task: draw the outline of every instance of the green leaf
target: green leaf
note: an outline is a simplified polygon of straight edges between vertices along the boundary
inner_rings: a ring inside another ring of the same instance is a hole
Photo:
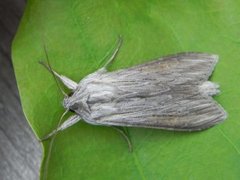
[[[240,12],[239,8],[240,2],[236,0],[223,1],[219,0],[199,1],[159,1],[155,0],[145,1],[134,0],[130,1],[117,0],[113,1],[67,0],[29,0],[17,34],[13,44],[13,62],[19,88],[23,109],[28,120],[37,137],[41,138],[55,128],[64,110],[62,104],[63,97],[59,91],[50,73],[37,63],[45,59],[43,41],[46,46],[51,64],[54,69],[76,81],[80,81],[85,76],[97,70],[106,59],[106,54],[113,51],[118,35],[122,35],[125,40],[117,58],[111,66],[111,70],[133,66],[167,54],[172,54],[182,51],[198,51],[219,54],[220,60],[216,67],[212,80],[220,84],[222,93],[214,98],[227,110],[229,116],[228,120],[221,124],[205,131],[193,133],[176,132],[139,128],[128,128],[134,149],[133,153],[129,153],[125,140],[112,128],[89,125],[82,121],[57,135],[52,150],[47,171],[44,172],[44,162],[41,170],[42,176],[46,172],[48,179],[54,180],[67,179],[186,179],[240,179],[240,140],[239,129],[240,103],[239,99],[240,89],[239,72],[240,60],[239,50],[240,46]],[[48,151],[49,141],[43,144],[45,158]]]

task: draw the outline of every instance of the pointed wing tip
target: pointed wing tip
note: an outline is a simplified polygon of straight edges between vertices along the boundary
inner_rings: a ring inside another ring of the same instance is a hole
[[[202,52],[181,52],[179,53],[178,53],[173,56],[172,57],[179,57],[185,59],[183,58],[197,59],[207,61],[211,63],[213,67],[216,65],[219,59],[219,56],[217,54],[213,54]],[[169,56],[165,56],[168,58]],[[171,54],[170,56],[171,57]]]
[[[183,59],[186,58],[192,60],[200,60],[199,62],[204,62],[206,68],[202,70],[206,72],[205,76],[206,80],[210,77],[217,63],[218,63],[219,57],[217,54],[212,54],[201,52],[182,52],[184,53],[179,53],[175,56],[177,56]],[[197,62],[199,61],[195,61]]]
[[[215,65],[216,63],[217,65],[219,58],[220,57],[216,54],[211,54],[213,55],[209,55],[213,61]]]
[[[221,122],[227,119],[228,118],[228,114],[221,106],[221,115],[219,119],[219,122]]]
[[[218,61],[219,57],[217,54],[213,54],[202,52],[186,52],[182,53],[178,53],[181,54],[193,56],[200,57],[208,59],[211,59],[215,61]]]
[[[206,130],[212,127],[222,123],[223,122],[227,119],[228,115],[226,111],[224,110],[222,106],[218,104],[218,108],[219,112],[216,119],[214,120],[216,121],[211,121],[205,124],[201,127],[198,129],[197,128],[197,132],[199,129],[199,131]]]

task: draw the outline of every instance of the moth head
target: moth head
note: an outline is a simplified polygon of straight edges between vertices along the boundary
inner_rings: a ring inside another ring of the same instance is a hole
[[[76,111],[80,112],[85,109],[84,106],[85,108],[84,103],[85,105],[84,101],[84,97],[83,99],[78,97],[76,94],[72,93],[70,94],[64,98],[63,102],[63,106],[64,108],[70,110],[68,111],[76,112]]]

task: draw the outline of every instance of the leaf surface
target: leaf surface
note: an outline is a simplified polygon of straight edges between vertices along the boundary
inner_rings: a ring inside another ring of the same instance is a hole
[[[78,82],[85,76],[97,70],[107,59],[114,48],[118,35],[122,35],[125,40],[117,58],[111,66],[111,71],[143,63],[162,56],[183,51],[194,51],[218,54],[220,58],[211,80],[220,84],[221,94],[214,98],[227,110],[229,118],[223,123],[205,131],[192,133],[176,132],[139,128],[128,128],[134,149],[133,153],[129,153],[127,145],[123,138],[112,128],[91,125],[81,122],[58,134],[54,142],[47,170],[44,172],[44,160],[41,170],[41,179],[47,172],[47,178],[52,180],[73,179],[150,179],[240,179],[240,137],[239,132],[240,100],[239,96],[240,92],[239,70],[240,62],[240,38],[239,34],[240,2],[236,0],[223,1],[219,0],[199,1],[159,1],[155,0],[147,1],[123,1],[119,0],[113,1],[104,0],[100,1],[81,0],[47,0],[41,1],[29,0],[17,34],[13,44],[13,62],[24,112],[37,137],[41,138],[56,127],[60,117],[64,111],[62,104],[63,97],[60,93],[52,76],[37,61],[46,59],[42,44],[46,45],[52,68]],[[50,141],[43,143],[45,161]]]

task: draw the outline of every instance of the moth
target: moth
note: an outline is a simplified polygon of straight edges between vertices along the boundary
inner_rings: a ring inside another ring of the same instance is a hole
[[[63,107],[68,111],[75,112],[69,118],[56,129],[44,138],[48,138],[57,132],[65,129],[82,120],[89,124],[96,125],[120,127],[134,127],[153,128],[178,131],[200,131],[211,127],[221,122],[226,119],[227,115],[223,108],[217,102],[213,100],[212,96],[219,93],[219,85],[208,80],[211,75],[218,60],[218,56],[210,54],[193,52],[181,53],[164,57],[139,65],[133,67],[110,72],[106,69],[115,58],[122,44],[122,39],[120,38],[116,48],[111,57],[103,67],[85,77],[78,83],[65,76],[59,74],[51,68],[49,64],[42,64],[47,68],[69,89],[72,91],[71,95],[66,95],[63,101]]]

